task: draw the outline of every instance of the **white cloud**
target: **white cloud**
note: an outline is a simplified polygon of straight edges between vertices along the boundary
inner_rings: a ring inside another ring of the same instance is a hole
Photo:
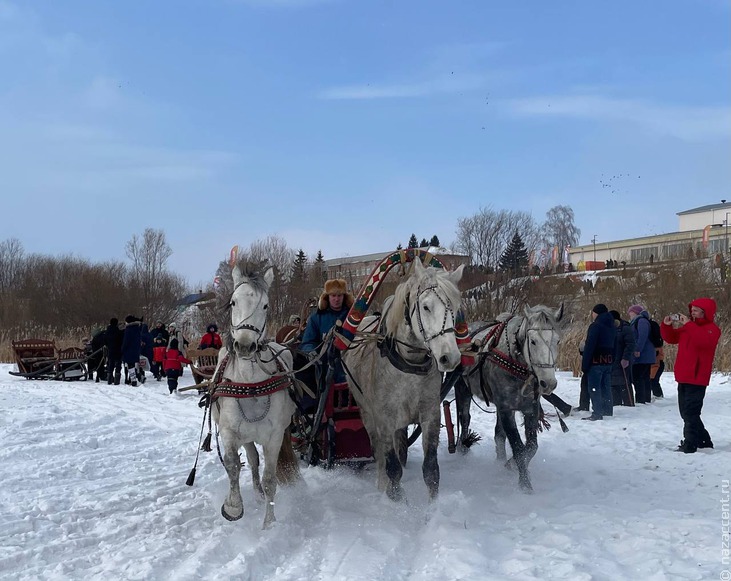
[[[462,75],[449,75],[418,82],[407,83],[351,85],[330,88],[323,91],[318,95],[320,99],[343,100],[359,100],[427,97],[434,95],[455,93],[477,89],[485,85],[486,80],[482,76],[468,74]]]
[[[503,103],[513,115],[525,117],[538,116],[548,116],[591,119],[601,121],[613,121],[626,122],[638,125],[650,131],[690,141],[699,141],[711,139],[727,139],[731,137],[731,107],[667,105],[640,100],[626,99],[616,99],[592,95],[561,96],[561,95],[510,100]]]

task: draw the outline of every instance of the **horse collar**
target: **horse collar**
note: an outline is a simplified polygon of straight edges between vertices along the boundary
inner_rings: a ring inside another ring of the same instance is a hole
[[[417,375],[427,375],[431,371],[433,364],[433,358],[427,355],[423,361],[419,363],[413,363],[406,360],[403,357],[397,350],[394,338],[390,336],[386,336],[378,341],[377,343],[381,356],[387,358],[391,364],[399,370],[405,373]]]
[[[261,382],[249,383],[238,383],[225,378],[224,374],[230,360],[231,352],[227,352],[214,376],[212,383],[213,387],[211,394],[212,399],[219,397],[248,398],[267,396],[292,386],[292,382],[289,376],[285,374],[272,376],[268,379]],[[281,367],[277,359],[277,367]]]

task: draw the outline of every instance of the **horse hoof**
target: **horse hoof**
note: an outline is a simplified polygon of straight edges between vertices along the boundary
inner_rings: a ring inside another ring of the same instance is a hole
[[[232,516],[227,513],[225,509],[225,505],[222,505],[221,509],[221,513],[224,518],[229,521],[235,521],[241,519],[243,516],[244,512],[243,508],[238,516]]]
[[[514,458],[511,458],[511,459],[505,462],[505,467],[509,470],[514,470],[517,468],[517,464]]]
[[[532,486],[530,482],[520,482],[520,487],[522,492],[526,494],[532,494],[533,490]]]

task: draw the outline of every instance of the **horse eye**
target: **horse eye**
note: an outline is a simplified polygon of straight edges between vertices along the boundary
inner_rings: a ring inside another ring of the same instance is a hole
[[[263,310],[266,310],[268,307],[268,305],[264,305],[263,308]]]
[[[423,307],[426,312],[430,312],[430,310],[428,306],[425,306]]]
[[[231,301],[230,305],[231,307],[235,306],[235,301]]]
[[[536,345],[535,341],[533,340],[530,341],[532,345]]]

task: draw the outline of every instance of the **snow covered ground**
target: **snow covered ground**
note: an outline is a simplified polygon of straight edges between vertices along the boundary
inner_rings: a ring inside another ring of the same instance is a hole
[[[219,516],[228,481],[215,453],[202,455],[194,488],[184,485],[194,459],[202,416],[195,395],[168,396],[165,384],[153,382],[137,388],[101,384],[31,381],[9,376],[10,365],[0,365],[0,579],[306,580],[495,580],[510,579],[633,580],[728,579],[729,565],[722,564],[723,500],[727,502],[731,475],[731,390],[725,376],[714,375],[702,415],[717,447],[688,456],[672,451],[682,436],[672,375],[662,377],[667,398],[639,408],[618,408],[615,418],[602,422],[581,422],[576,413],[566,420],[571,430],[564,435],[555,421],[551,430],[539,436],[540,448],[530,467],[535,494],[523,494],[517,488],[517,475],[496,462],[491,436],[495,416],[473,409],[473,426],[486,438],[466,456],[447,454],[444,438],[440,448],[441,492],[438,501],[429,506],[420,470],[421,449],[413,449],[403,480],[409,504],[397,506],[376,492],[374,471],[303,469],[303,481],[292,487],[279,487],[276,505],[278,523],[270,530],[262,531],[263,508],[252,492],[248,467],[241,482],[246,511],[243,520],[231,523]],[[562,372],[557,393],[574,404],[578,399],[579,381]]]

